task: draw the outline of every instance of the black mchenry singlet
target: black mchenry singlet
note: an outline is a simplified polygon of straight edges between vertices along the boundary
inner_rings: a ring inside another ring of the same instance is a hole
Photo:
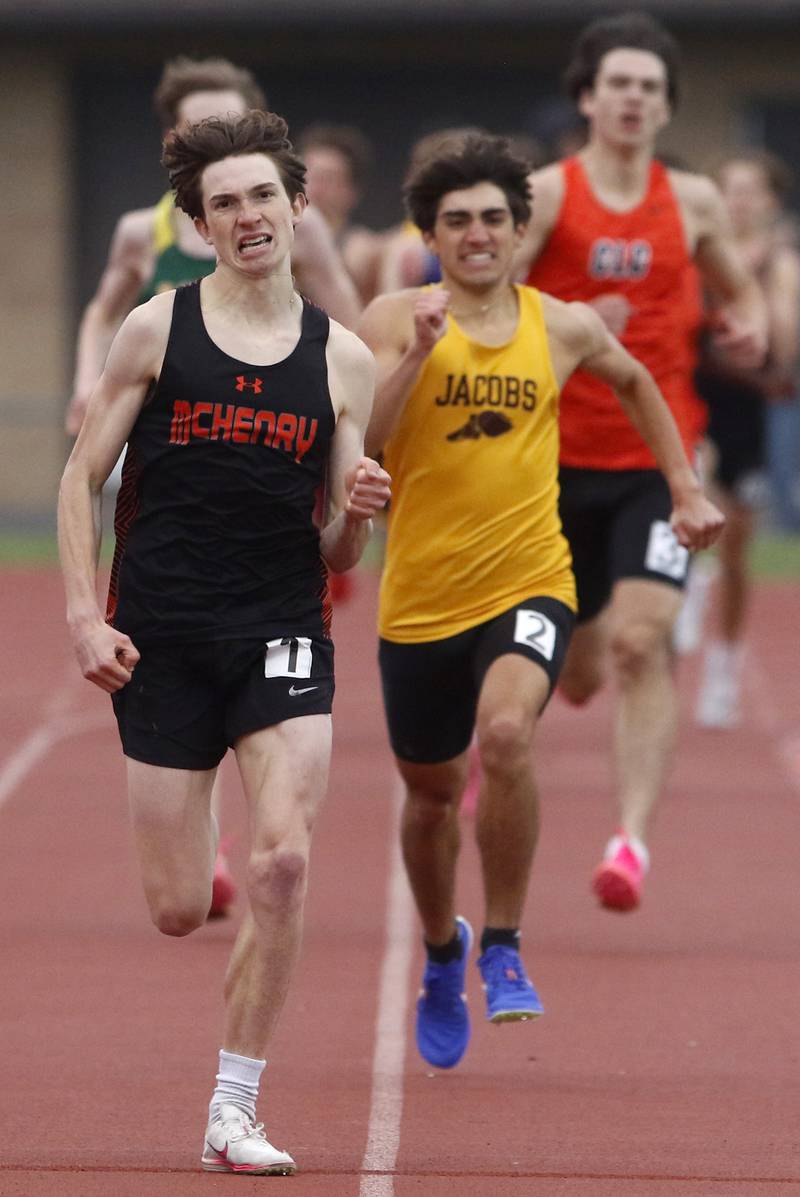
[[[160,377],[131,431],[115,513],[116,544],[106,619],[138,643],[154,640],[211,640],[291,635],[328,635],[327,572],[319,550],[319,533],[313,518],[316,495],[323,484],[335,418],[328,387],[326,353],[329,325],[327,315],[304,300],[301,333],[296,347],[282,362],[260,367],[231,358],[211,341],[202,318],[199,281],[176,290],[169,340]]]

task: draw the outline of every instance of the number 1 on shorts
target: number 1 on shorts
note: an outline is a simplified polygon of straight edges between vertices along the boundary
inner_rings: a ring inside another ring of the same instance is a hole
[[[306,637],[286,637],[266,642],[266,649],[263,675],[267,678],[276,677],[307,678],[311,676],[312,662],[311,639]]]

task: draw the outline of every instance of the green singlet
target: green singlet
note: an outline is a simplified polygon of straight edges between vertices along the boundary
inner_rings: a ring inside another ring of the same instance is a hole
[[[182,284],[194,281],[212,273],[216,265],[216,258],[197,257],[184,252],[177,244],[174,229],[174,201],[172,192],[164,195],[155,208],[154,239],[156,254],[155,267],[152,277],[141,291],[137,302],[142,304],[157,294],[174,289]]]

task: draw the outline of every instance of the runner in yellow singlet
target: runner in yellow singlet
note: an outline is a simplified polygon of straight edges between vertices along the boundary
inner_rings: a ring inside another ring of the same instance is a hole
[[[456,912],[455,885],[459,840],[458,808],[466,777],[468,744],[476,727],[484,774],[475,824],[484,880],[485,918],[479,963],[491,1022],[534,1019],[543,1007],[519,957],[519,931],[538,831],[538,806],[532,752],[536,725],[559,675],[574,619],[575,595],[569,552],[557,515],[558,409],[560,388],[575,368],[587,369],[614,387],[623,406],[652,449],[671,489],[675,533],[688,548],[703,547],[717,536],[723,518],[701,493],[672,417],[651,376],[613,337],[594,311],[512,283],[512,260],[531,214],[525,162],[512,155],[503,139],[477,134],[428,158],[412,174],[405,190],[410,215],[441,262],[442,286],[408,289],[379,297],[366,309],[359,332],[378,358],[378,389],[366,444],[371,455],[381,450],[394,484],[380,606],[380,661],[390,739],[407,792],[401,828],[404,857],[424,933],[428,957],[417,1012],[417,1045],[424,1059],[440,1068],[456,1065],[466,1048],[471,1030],[464,995],[465,970],[473,932]]]

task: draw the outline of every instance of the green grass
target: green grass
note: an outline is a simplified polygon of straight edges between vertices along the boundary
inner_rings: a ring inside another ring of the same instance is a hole
[[[58,564],[57,542],[54,534],[46,532],[38,533],[0,532],[0,566],[53,566]],[[104,537],[101,553],[101,560],[105,563],[110,562],[113,551],[113,536]]]
[[[773,579],[800,580],[800,536],[786,536],[764,535],[757,538],[752,548],[751,555],[754,572],[757,577]],[[57,564],[57,550],[55,537],[49,533],[28,533],[0,532],[0,566],[51,566]],[[365,555],[364,564],[369,568],[378,568],[381,552],[380,533],[374,537]],[[102,559],[105,564],[110,562],[113,550],[113,536],[106,535],[103,542]]]
[[[795,580],[800,579],[800,536],[759,536],[752,545],[751,560],[754,572],[757,577]]]
[[[0,536],[0,562],[4,565],[30,565],[51,564],[57,560],[55,537],[46,534],[3,532]]]

